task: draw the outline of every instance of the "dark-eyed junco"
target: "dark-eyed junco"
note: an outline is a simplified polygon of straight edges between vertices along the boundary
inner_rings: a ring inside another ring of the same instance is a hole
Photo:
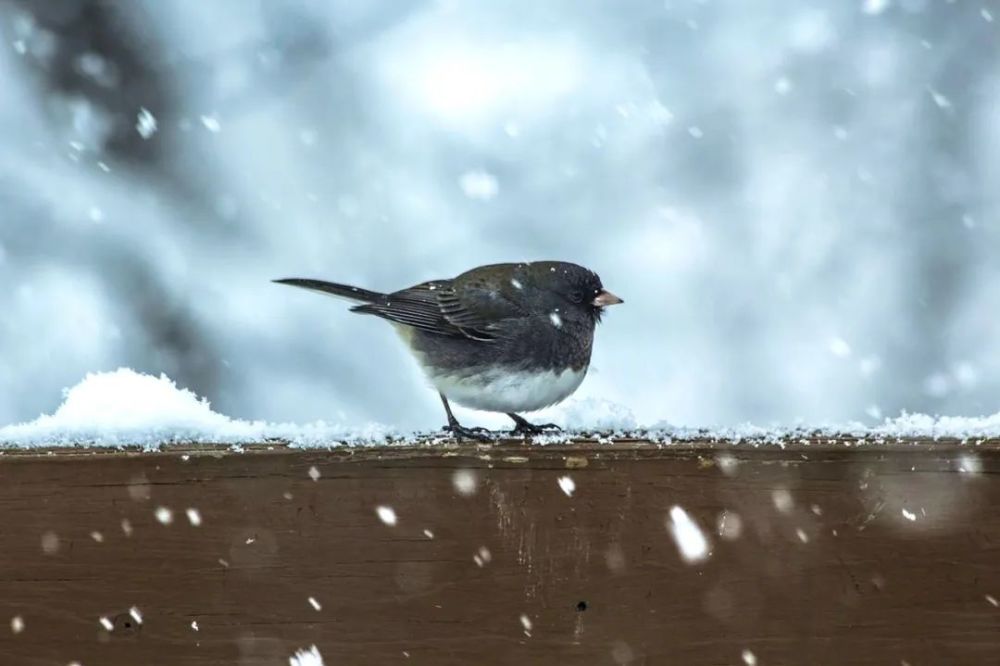
[[[482,438],[483,429],[462,427],[451,412],[449,400],[470,408],[505,413],[514,420],[516,434],[535,434],[552,425],[534,426],[516,412],[533,411],[561,402],[579,387],[589,367],[595,327],[606,307],[623,301],[603,288],[600,278],[592,271],[572,263],[552,261],[487,265],[475,268],[452,279],[430,281],[388,294],[346,285],[310,279],[281,279],[274,282],[310,289],[358,302],[350,311],[379,316],[392,322],[441,396],[447,414],[448,428],[456,437]]]

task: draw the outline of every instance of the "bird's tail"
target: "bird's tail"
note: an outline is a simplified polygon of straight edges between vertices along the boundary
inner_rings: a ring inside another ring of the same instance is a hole
[[[298,287],[334,296],[355,302],[370,303],[385,299],[385,294],[353,286],[311,279],[292,278],[272,280],[276,283]]]

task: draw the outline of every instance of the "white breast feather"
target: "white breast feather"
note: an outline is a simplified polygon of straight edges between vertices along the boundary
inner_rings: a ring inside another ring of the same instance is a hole
[[[586,375],[588,367],[577,371],[568,369],[561,372],[551,371],[525,371],[511,372],[496,368],[473,374],[442,371],[427,364],[426,356],[412,348],[411,342],[413,331],[409,326],[394,324],[395,328],[436,389],[449,400],[465,407],[486,411],[501,412],[530,412],[559,403],[570,395],[579,387]]]
[[[451,401],[469,408],[497,412],[530,412],[558,403],[573,393],[580,385],[586,374],[586,368],[576,371],[569,369],[559,372],[549,370],[508,372],[495,369],[469,376],[438,373],[430,368],[425,368],[434,386]]]

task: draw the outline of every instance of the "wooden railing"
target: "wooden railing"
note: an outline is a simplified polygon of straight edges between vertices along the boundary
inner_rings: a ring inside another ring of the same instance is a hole
[[[158,452],[88,450],[9,451],[0,456],[0,612],[12,625],[0,634],[0,664],[153,665],[287,664],[295,651],[315,645],[328,666],[392,664],[466,665],[541,664],[978,665],[1000,663],[1000,441],[893,440],[877,443],[827,436],[760,444],[697,440],[664,445],[635,440],[540,446],[512,441],[480,446],[450,444],[296,450],[280,444],[244,448],[174,446]]]

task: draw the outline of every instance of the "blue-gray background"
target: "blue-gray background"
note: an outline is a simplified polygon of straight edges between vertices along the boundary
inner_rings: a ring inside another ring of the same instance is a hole
[[[287,421],[378,421],[422,429],[440,425],[439,405],[387,325],[347,313],[343,303],[269,284],[270,278],[294,275],[329,278],[388,290],[492,261],[561,258],[592,266],[628,304],[612,310],[597,335],[594,370],[578,395],[624,405],[640,421],[699,425],[781,421],[874,421],[902,410],[972,415],[1000,409],[1000,3],[938,0],[735,0],[488,2],[389,0],[38,2],[5,0],[0,12],[0,423],[29,419],[60,404],[60,391],[89,372],[125,366],[170,376],[231,416]],[[143,107],[156,119],[157,131],[143,139],[135,125]]]

